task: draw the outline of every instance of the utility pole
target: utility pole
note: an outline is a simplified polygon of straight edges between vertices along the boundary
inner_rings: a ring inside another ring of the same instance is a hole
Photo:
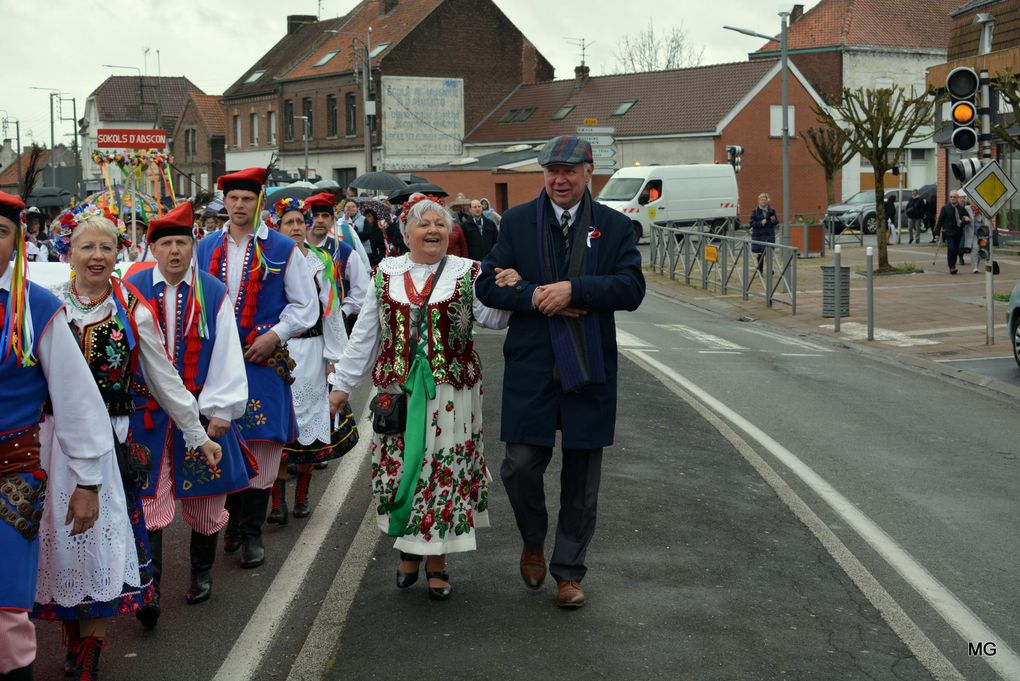
[[[61,115],[60,118],[61,122],[71,121],[72,125],[72,152],[74,156],[74,163],[75,173],[74,178],[75,194],[79,194],[80,186],[80,165],[77,124],[76,105],[76,98],[73,97],[68,100],[72,103],[72,117],[68,118]],[[69,99],[61,98],[61,104]]]
[[[3,111],[4,117],[2,123],[4,136],[6,137],[9,123],[13,122],[15,126],[16,130],[17,162],[17,170],[19,181],[22,177],[22,165],[21,156],[22,154],[20,138],[20,121],[17,119],[11,119],[7,111]]]
[[[374,115],[374,101],[370,103],[371,55],[371,27],[368,27],[367,40],[365,46],[365,58],[363,68],[363,84],[364,121],[365,167],[365,173],[373,171],[372,153],[371,115]]]
[[[55,148],[55,128],[54,105],[54,97],[59,98],[61,91],[58,89],[34,86],[31,86],[32,89],[47,91],[50,93],[50,117],[51,139],[49,164],[50,168],[50,186],[56,186]]]

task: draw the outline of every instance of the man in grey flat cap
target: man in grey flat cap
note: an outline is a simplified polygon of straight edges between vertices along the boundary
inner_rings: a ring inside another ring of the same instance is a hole
[[[501,435],[507,450],[500,470],[523,541],[519,572],[527,586],[538,589],[546,576],[544,547],[549,519],[544,500],[544,476],[559,429],[563,458],[559,515],[549,571],[557,581],[557,605],[576,609],[586,602],[580,585],[586,573],[585,557],[595,529],[603,447],[612,445],[615,428],[617,381],[617,353],[614,312],[637,309],[645,294],[645,284],[630,222],[623,214],[593,201],[587,186],[593,172],[591,146],[576,136],[561,136],[547,142],[538,159],[544,170],[545,187],[537,199],[505,212],[497,242],[483,262],[475,290],[480,301],[488,306],[513,311],[504,348],[505,365]]]

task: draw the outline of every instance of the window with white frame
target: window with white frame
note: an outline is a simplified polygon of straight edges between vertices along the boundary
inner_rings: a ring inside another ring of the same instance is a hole
[[[782,133],[783,107],[780,105],[772,105],[770,108],[770,137],[781,137]],[[788,135],[791,139],[796,137],[796,130],[795,119],[796,107],[792,105],[788,105]]]

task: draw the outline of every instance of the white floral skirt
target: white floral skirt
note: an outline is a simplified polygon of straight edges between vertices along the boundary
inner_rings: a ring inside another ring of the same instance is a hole
[[[419,477],[405,534],[395,540],[394,549],[418,555],[437,555],[474,550],[476,546],[475,529],[489,527],[488,512],[488,482],[491,478],[484,457],[482,439],[482,389],[480,381],[471,389],[457,389],[447,384],[437,384],[436,399],[427,402],[426,451],[421,470],[412,473]],[[372,484],[377,506],[379,527],[385,533],[389,527],[389,515],[381,505],[394,497],[403,474],[403,436],[373,435],[371,446],[372,458]]]

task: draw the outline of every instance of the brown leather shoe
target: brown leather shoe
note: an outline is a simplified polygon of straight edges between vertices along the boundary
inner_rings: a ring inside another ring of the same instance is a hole
[[[579,608],[585,605],[585,595],[581,588],[581,583],[578,581],[563,581],[558,583],[557,605],[562,608]]]
[[[536,550],[532,550],[525,546],[522,552],[520,560],[520,573],[523,580],[527,586],[534,589],[538,589],[542,584],[546,575],[546,566],[542,547]]]

